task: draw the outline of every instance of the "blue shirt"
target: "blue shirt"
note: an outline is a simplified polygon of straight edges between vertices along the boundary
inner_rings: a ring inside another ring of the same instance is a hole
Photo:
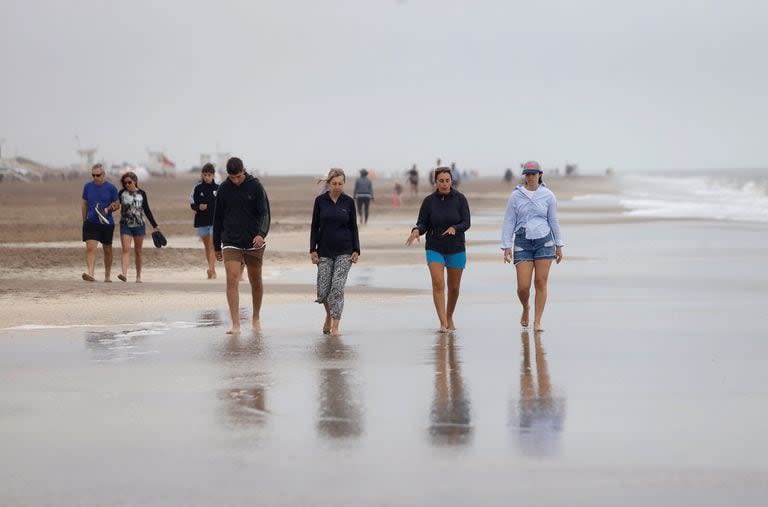
[[[93,182],[86,183],[83,189],[82,197],[87,203],[88,208],[86,220],[93,223],[99,224],[100,222],[95,210],[96,204],[100,204],[105,209],[118,199],[118,189],[111,183],[106,181],[101,185],[97,185]],[[108,219],[110,224],[114,225],[114,221],[111,210],[108,214]]]
[[[552,232],[556,246],[563,246],[564,242],[560,232],[559,221],[557,217],[557,202],[554,194],[542,184],[530,197],[523,190],[523,186],[519,185],[513,190],[509,198],[504,218],[501,241],[501,249],[513,248],[515,232],[525,227],[525,239],[540,239]]]

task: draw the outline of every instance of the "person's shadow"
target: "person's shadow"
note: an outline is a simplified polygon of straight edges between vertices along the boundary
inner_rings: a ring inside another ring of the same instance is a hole
[[[465,445],[471,441],[472,434],[471,415],[471,406],[461,373],[461,363],[457,356],[454,333],[440,333],[435,349],[435,377],[434,396],[431,407],[429,431],[433,445]]]
[[[326,336],[316,349],[316,355],[320,362],[318,404],[316,428],[321,437],[332,439],[357,438],[364,432],[363,419],[364,410],[359,384],[355,381],[356,372],[349,363],[355,359],[355,354],[353,350],[342,342],[339,337]]]
[[[509,424],[518,434],[520,446],[523,453],[535,456],[550,456],[559,453],[560,437],[565,419],[566,409],[566,398],[554,394],[547,358],[541,339],[541,331],[533,334],[535,365],[531,360],[530,332],[524,329],[521,334],[522,356],[520,371],[520,398],[511,405]],[[535,378],[533,370],[535,366]]]

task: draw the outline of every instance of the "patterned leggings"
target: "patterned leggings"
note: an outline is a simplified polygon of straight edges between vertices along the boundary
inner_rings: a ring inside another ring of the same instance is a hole
[[[344,288],[351,265],[351,255],[340,255],[334,258],[322,257],[319,260],[317,282],[317,298],[314,302],[323,303],[327,303],[332,319],[340,320],[344,304]]]

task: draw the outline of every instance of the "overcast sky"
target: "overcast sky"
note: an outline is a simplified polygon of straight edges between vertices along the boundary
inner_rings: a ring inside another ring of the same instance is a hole
[[[130,0],[0,0],[0,139],[5,139],[4,155],[21,155],[62,166],[77,161],[78,136],[82,147],[98,147],[100,157],[109,162],[145,162],[147,148],[162,149],[183,168],[198,163],[201,152],[229,151],[242,157],[248,167],[274,172],[322,173],[330,166],[395,170],[416,163],[424,170],[438,157],[493,175],[528,159],[539,159],[547,168],[577,161],[584,171],[742,167],[768,167],[768,3],[760,0],[534,0],[304,0],[246,1]]]

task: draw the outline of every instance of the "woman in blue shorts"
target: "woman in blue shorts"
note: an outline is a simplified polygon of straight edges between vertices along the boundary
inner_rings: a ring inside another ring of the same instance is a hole
[[[422,235],[426,234],[426,259],[432,281],[433,299],[440,324],[440,332],[448,332],[455,329],[453,317],[459,294],[461,278],[466,262],[465,231],[470,228],[470,211],[466,197],[452,187],[451,167],[441,166],[434,170],[436,190],[423,200],[419,213],[417,223],[406,241],[406,245],[410,245]]]
[[[543,331],[541,321],[547,297],[547,283],[552,260],[559,264],[563,258],[562,248],[564,244],[561,234],[557,214],[557,202],[553,193],[544,185],[540,166],[538,162],[530,161],[523,164],[523,184],[516,187],[510,195],[504,218],[501,242],[505,263],[514,262],[517,276],[517,293],[523,308],[520,322],[523,327],[529,327],[529,301],[532,278],[536,290],[535,297],[534,331]]]
[[[146,233],[145,218],[149,221],[154,230],[159,230],[158,226],[149,207],[147,196],[144,190],[138,189],[138,180],[136,174],[132,172],[127,172],[121,176],[122,189],[119,193],[119,199],[121,206],[120,230],[122,251],[122,272],[117,278],[126,283],[130,257],[131,243],[135,244],[134,249],[136,273],[136,283],[141,283],[142,263],[142,251],[143,243]]]

